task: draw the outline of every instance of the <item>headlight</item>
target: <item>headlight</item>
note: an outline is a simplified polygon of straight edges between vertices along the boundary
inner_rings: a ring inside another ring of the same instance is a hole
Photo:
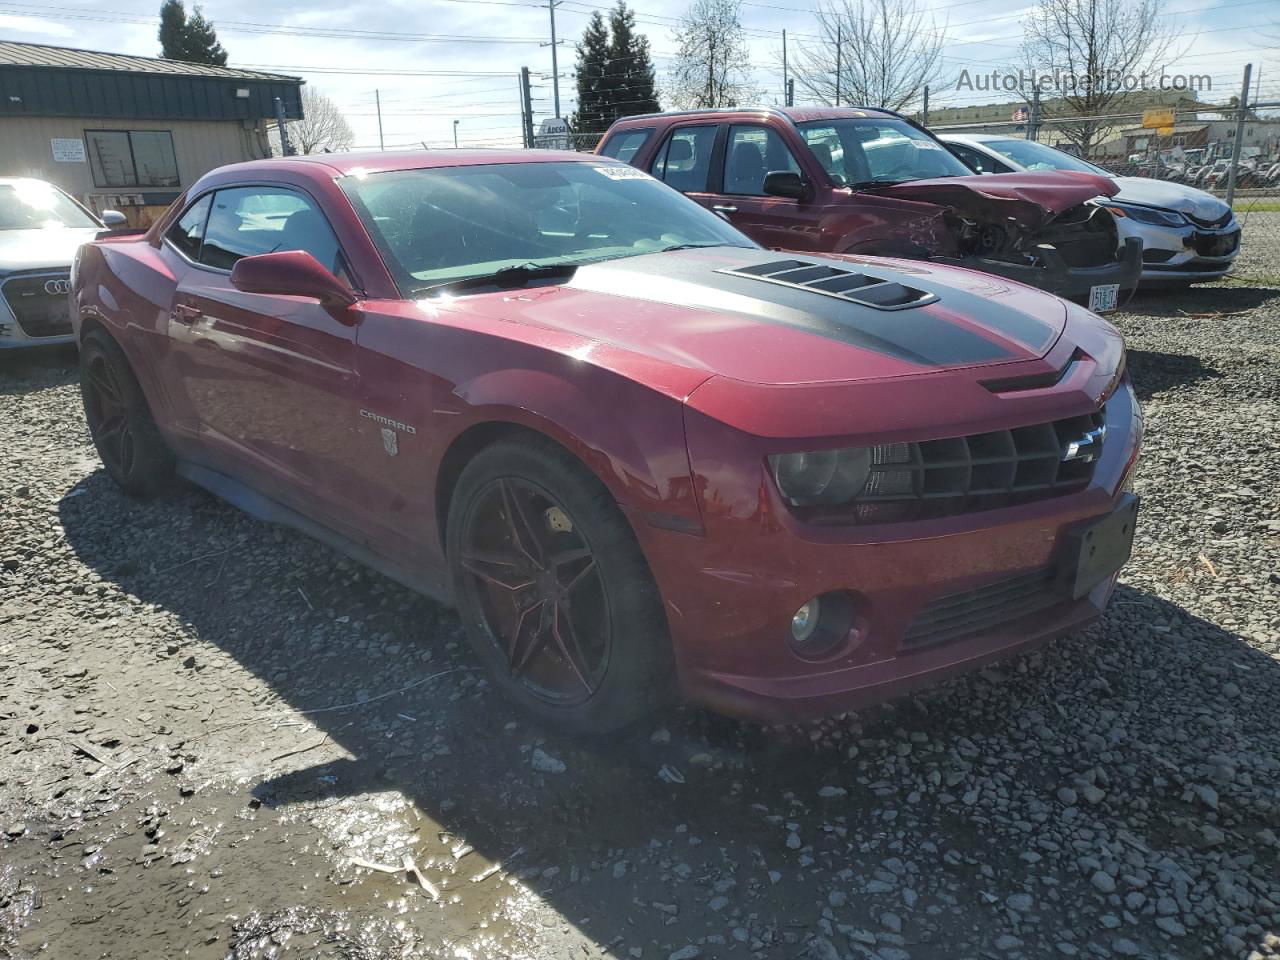
[[[772,455],[769,461],[779,491],[788,502],[796,506],[829,505],[849,502],[861,492],[869,475],[871,463],[871,451],[867,448],[845,448],[832,450]]]
[[[1186,218],[1181,214],[1173,211],[1144,207],[1114,204],[1105,204],[1105,208],[1118,218],[1128,218],[1140,223],[1177,227],[1187,225]]]

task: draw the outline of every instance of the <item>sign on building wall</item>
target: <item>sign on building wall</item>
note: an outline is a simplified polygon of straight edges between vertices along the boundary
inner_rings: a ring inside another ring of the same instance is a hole
[[[86,162],[86,152],[83,140],[78,138],[51,138],[52,157],[55,162],[74,162],[81,163]]]

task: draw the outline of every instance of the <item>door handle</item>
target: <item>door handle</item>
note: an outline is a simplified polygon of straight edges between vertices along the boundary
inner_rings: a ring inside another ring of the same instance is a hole
[[[739,210],[735,205],[712,205],[712,210],[728,214],[731,213],[735,213]]]
[[[188,324],[193,323],[202,316],[202,312],[199,308],[192,305],[179,303],[174,306],[171,314],[173,319],[178,322]]]

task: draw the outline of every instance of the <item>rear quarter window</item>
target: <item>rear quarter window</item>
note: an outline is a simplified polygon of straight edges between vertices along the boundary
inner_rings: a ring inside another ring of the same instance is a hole
[[[627,163],[632,163],[635,156],[653,134],[655,128],[633,128],[619,131],[609,136],[601,147],[599,153],[604,156],[614,158]]]

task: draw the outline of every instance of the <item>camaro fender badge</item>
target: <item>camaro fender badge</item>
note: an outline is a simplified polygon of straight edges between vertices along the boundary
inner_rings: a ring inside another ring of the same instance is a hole
[[[379,425],[384,449],[388,456],[397,456],[399,452],[398,436],[400,432],[409,435],[416,435],[416,427],[381,415],[362,408],[359,412],[361,417],[373,421]]]
[[[1067,444],[1062,456],[1062,462],[1081,461],[1088,463],[1096,460],[1101,451],[1102,444],[1106,434],[1106,427],[1104,425],[1085,432],[1079,439],[1071,441]]]

